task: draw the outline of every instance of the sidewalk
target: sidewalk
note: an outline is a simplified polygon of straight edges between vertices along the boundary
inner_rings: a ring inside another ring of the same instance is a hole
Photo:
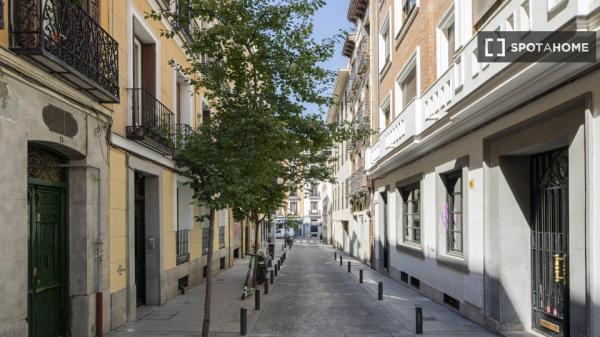
[[[202,327],[205,286],[204,282],[198,286],[190,289],[183,295],[178,296],[162,306],[144,306],[138,307],[138,319],[128,323],[108,333],[106,337],[149,337],[168,336],[172,337],[187,336],[200,336]],[[242,290],[248,269],[249,257],[235,260],[235,265],[213,276],[212,289],[210,336],[216,337],[233,336],[239,336],[240,330],[240,308],[246,307],[248,316],[248,332],[252,331],[260,312],[254,310],[254,295],[242,302],[241,298]],[[282,255],[283,240],[277,240],[275,246],[275,260]],[[277,281],[269,287],[277,287]],[[262,293],[264,288],[260,287]]]
[[[372,269],[362,262],[328,245],[322,247],[331,255],[331,262],[350,278],[354,278],[358,284],[359,270],[363,269],[363,286],[376,300],[378,295],[378,282],[383,282],[384,300],[380,302],[387,310],[411,331],[415,332],[415,306],[420,305],[423,309],[423,336],[461,337],[466,336],[489,337],[498,336],[466,318],[418,293],[414,290]],[[347,273],[347,264],[349,260],[351,264],[351,273]],[[339,255],[342,255],[343,266],[339,266]],[[333,261],[333,252],[337,252],[337,261]]]

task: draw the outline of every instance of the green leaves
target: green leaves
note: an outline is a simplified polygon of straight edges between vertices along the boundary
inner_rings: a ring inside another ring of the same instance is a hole
[[[233,208],[237,217],[260,214],[270,214],[281,207],[288,191],[307,181],[331,181],[333,177],[330,153],[334,143],[356,136],[355,129],[347,125],[327,125],[320,114],[308,114],[303,110],[307,103],[323,106],[331,102],[326,89],[332,84],[334,73],[319,65],[332,56],[339,37],[318,41],[313,38],[313,14],[326,4],[324,0],[188,0],[185,11],[165,11],[148,13],[155,19],[166,18],[171,22],[178,22],[171,31],[162,32],[165,37],[172,37],[181,33],[182,27],[196,19],[201,24],[184,43],[191,65],[179,69],[190,76],[190,82],[209,102],[213,113],[210,122],[203,124],[195,135],[191,136],[177,156],[179,166],[191,177],[196,199],[206,202],[212,209]]]

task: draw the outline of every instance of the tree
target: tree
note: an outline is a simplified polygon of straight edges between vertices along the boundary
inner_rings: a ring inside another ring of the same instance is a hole
[[[172,65],[188,76],[193,87],[204,92],[212,111],[210,120],[202,124],[197,133],[190,137],[176,157],[178,165],[191,180],[195,200],[210,206],[211,232],[208,255],[209,260],[202,336],[208,336],[210,317],[212,238],[215,210],[232,207],[237,218],[246,217],[256,225],[254,249],[258,249],[258,227],[261,221],[281,207],[288,191],[305,182],[334,181],[330,151],[335,143],[358,136],[350,124],[327,125],[322,118],[323,109],[309,114],[303,109],[308,103],[323,107],[330,101],[327,88],[333,83],[334,73],[319,65],[333,55],[337,39],[334,37],[317,42],[312,36],[312,16],[325,4],[325,0],[177,0],[179,10],[154,12],[148,15],[158,20],[163,18],[175,23],[172,30],[162,32],[165,37],[172,38],[183,32],[188,38],[182,40],[189,57],[189,65]],[[203,22],[202,28],[191,31],[187,29],[194,19]]]

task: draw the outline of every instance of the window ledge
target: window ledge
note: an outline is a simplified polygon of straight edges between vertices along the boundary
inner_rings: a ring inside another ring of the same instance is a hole
[[[411,243],[405,242],[401,242],[403,243],[397,243],[396,247],[397,249],[398,250],[414,257],[424,259],[425,257],[422,244]]]
[[[384,65],[380,71],[380,76],[379,78],[380,82],[383,80],[391,67],[391,62],[389,57],[388,56]]]
[[[398,49],[398,48],[405,36],[406,36],[407,32],[415,19],[417,14],[419,10],[419,7],[416,7],[411,13],[395,36],[395,48]]]
[[[469,273],[468,263],[465,257],[456,255],[444,254],[438,254],[436,257],[437,263],[439,264],[463,273]]]

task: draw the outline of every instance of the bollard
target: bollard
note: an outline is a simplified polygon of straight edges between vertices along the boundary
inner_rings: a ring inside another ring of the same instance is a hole
[[[415,333],[420,335],[423,331],[423,320],[422,307],[418,305],[416,306],[415,307],[415,318],[416,320]]]
[[[378,300],[383,300],[383,282],[378,282]]]
[[[282,245],[282,252],[285,248],[285,245],[286,244]]]
[[[274,280],[274,271],[272,268],[270,271],[270,283],[273,284]]]
[[[245,336],[247,332],[247,312],[246,308],[241,308],[240,311],[240,334],[241,336]]]
[[[281,260],[282,259],[278,259],[277,265],[279,270],[281,267],[281,263],[282,265]]]
[[[255,289],[255,310],[260,310],[260,289]]]
[[[268,295],[269,289],[269,284],[268,279],[265,279],[264,284],[264,294],[267,295]]]
[[[279,265],[275,264],[274,273],[276,277],[278,274],[278,266]]]
[[[337,260],[337,252],[335,252],[333,253],[334,259],[335,260]]]
[[[349,260],[347,263],[347,267],[349,274],[351,271],[351,263]]]
[[[340,254],[340,263],[339,261],[341,267],[343,264],[342,260],[342,256]]]
[[[359,283],[361,283],[362,285],[363,281],[363,271],[361,268],[359,271]]]

